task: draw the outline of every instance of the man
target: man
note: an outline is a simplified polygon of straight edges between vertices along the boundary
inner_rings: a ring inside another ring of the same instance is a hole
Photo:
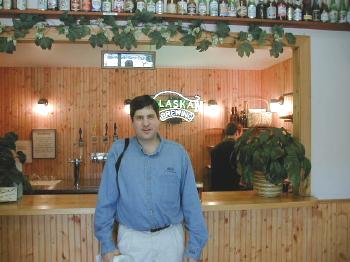
[[[236,170],[236,156],[234,150],[235,145],[235,141],[242,135],[242,130],[239,126],[232,122],[226,126],[225,131],[225,135],[224,140],[213,148],[211,152],[211,191],[227,191],[240,190],[240,176]]]
[[[120,254],[130,256],[134,262],[166,262],[199,261],[201,251],[207,241],[208,235],[196,187],[194,175],[190,159],[185,150],[181,145],[163,138],[158,134],[160,122],[159,117],[159,108],[157,102],[147,95],[134,98],[130,105],[130,116],[136,136],[130,139],[130,143],[123,156],[118,174],[118,180],[119,188],[117,185],[115,164],[124,147],[124,140],[117,140],[109,151],[101,182],[95,216],[95,235],[101,241],[103,261],[112,261],[113,257]],[[115,219],[119,222],[118,242],[116,247],[112,237],[112,230]],[[183,224],[189,233],[189,239],[185,250]]]

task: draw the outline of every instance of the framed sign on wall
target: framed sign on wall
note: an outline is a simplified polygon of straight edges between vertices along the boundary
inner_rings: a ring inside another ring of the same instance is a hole
[[[33,129],[32,132],[32,158],[35,159],[52,159],[56,158],[56,129]]]

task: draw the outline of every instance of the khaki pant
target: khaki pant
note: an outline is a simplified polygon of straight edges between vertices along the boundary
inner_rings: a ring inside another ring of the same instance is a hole
[[[183,262],[184,244],[184,232],[182,224],[176,225],[171,225],[170,227],[154,233],[142,231],[136,231],[120,224],[119,226],[118,239],[118,247],[121,254],[131,257],[133,262]]]

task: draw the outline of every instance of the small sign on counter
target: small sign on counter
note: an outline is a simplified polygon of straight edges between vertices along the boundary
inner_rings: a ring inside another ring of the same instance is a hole
[[[56,129],[33,129],[32,132],[32,152],[33,150],[32,158],[56,158]]]

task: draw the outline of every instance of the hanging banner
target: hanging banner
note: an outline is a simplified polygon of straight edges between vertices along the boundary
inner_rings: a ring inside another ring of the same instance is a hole
[[[199,112],[202,106],[202,102],[199,96],[195,95],[192,99],[174,91],[162,91],[152,96],[158,103],[160,110],[159,115],[160,113],[160,121],[166,121],[175,118],[184,120],[188,122],[192,122],[195,116],[195,114]]]

